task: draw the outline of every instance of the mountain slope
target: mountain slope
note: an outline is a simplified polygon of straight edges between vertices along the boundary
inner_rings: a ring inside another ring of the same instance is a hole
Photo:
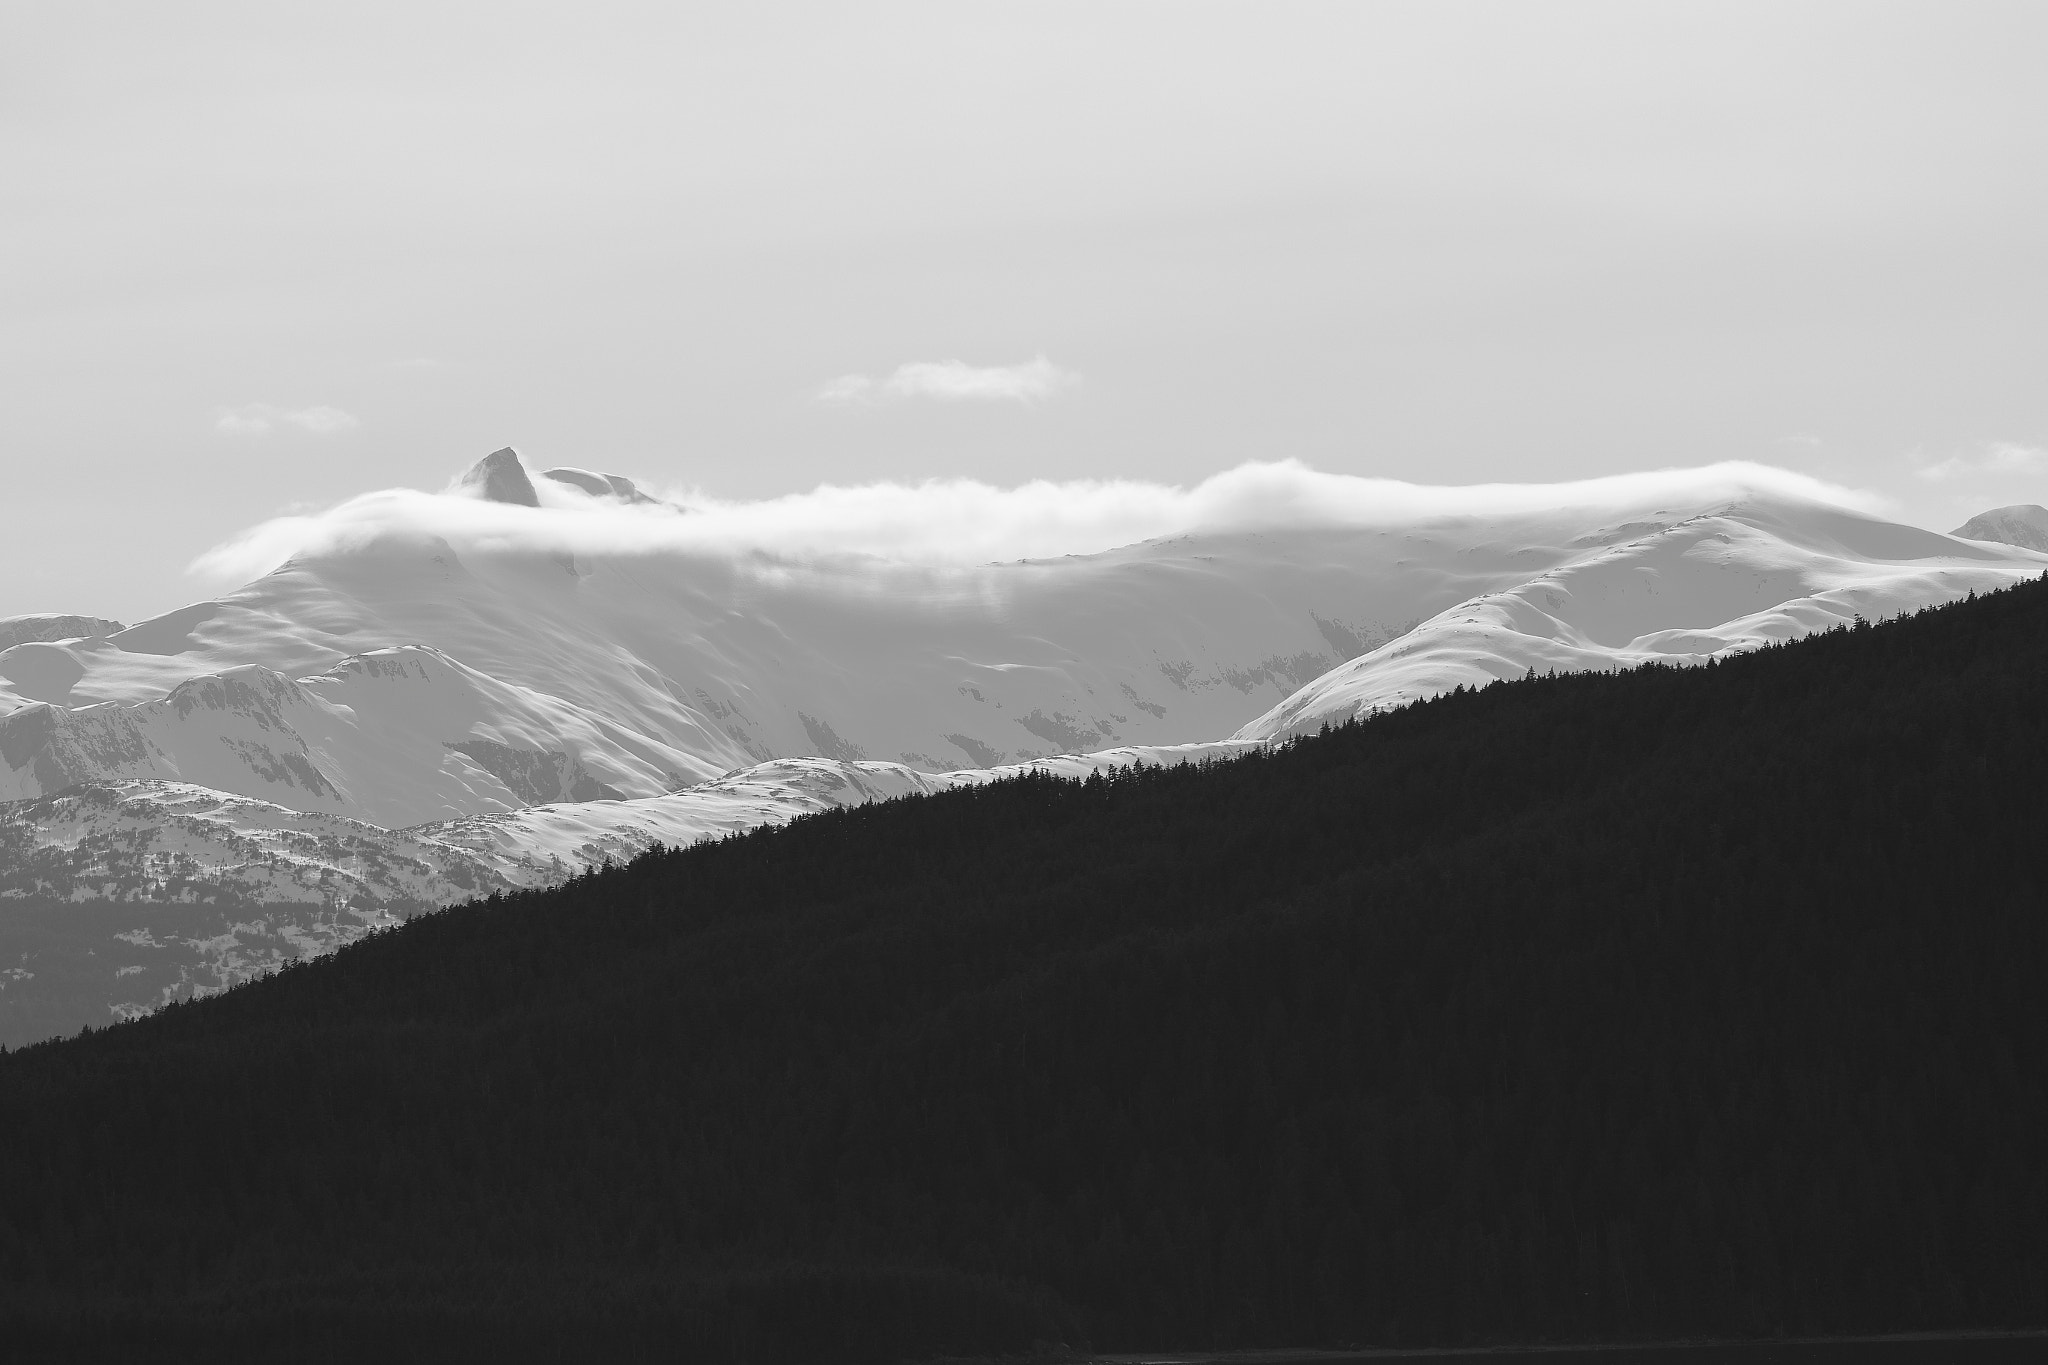
[[[2048,1321],[2048,1005],[2038,988],[2048,886],[2032,847],[2048,804],[2037,778],[2048,752],[2048,583],[1695,667],[1531,679],[1449,696],[1209,769],[1158,768],[1078,785],[1040,776],[852,809],[415,921],[305,967],[121,1028],[0,1057],[0,1275],[15,1340],[81,1347],[167,1339],[361,1353],[393,1319],[388,1264],[405,1265],[401,1357],[467,1345],[482,1359],[668,1348],[708,1360],[898,1359],[933,1343],[875,1333],[878,1302],[836,1278],[848,1264],[885,1266],[957,1304],[999,1282],[1020,1302],[1068,1301],[1103,1349],[1361,1341],[1431,1343],[2028,1326]],[[1037,1330],[1003,1309],[974,1347],[1016,1350]]]
[[[0,808],[0,905],[6,918],[0,953],[0,1046],[12,1046],[144,1014],[174,998],[223,989],[306,955],[326,952],[417,912],[522,883],[504,876],[495,860],[425,837],[328,815],[307,814],[186,784],[138,781],[86,786]]]
[[[0,1046],[16,1046],[143,1014],[172,1001],[220,991],[308,954],[323,953],[422,912],[495,891],[555,885],[580,873],[667,846],[684,846],[842,806],[985,784],[1029,770],[1076,777],[1140,763],[1172,764],[1233,755],[1257,746],[1223,741],[1207,745],[1125,748],[1005,767],[929,774],[898,764],[806,758],[769,761],[671,795],[637,800],[556,803],[389,830],[337,815],[304,812],[184,783],[140,779],[79,785],[54,795],[0,806]]]

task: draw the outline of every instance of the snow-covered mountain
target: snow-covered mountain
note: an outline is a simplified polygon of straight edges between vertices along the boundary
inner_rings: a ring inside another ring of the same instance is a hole
[[[449,898],[561,879],[596,862],[840,804],[975,782],[1022,764],[1070,769],[1221,754],[1440,691],[1540,669],[1615,668],[1648,659],[1685,662],[1992,588],[2048,570],[2048,554],[1988,536],[1946,536],[1897,525],[1767,473],[1658,477],[1398,512],[1355,497],[1277,517],[1240,517],[1094,554],[975,564],[909,562],[841,552],[797,554],[698,533],[716,518],[648,495],[625,477],[565,467],[533,474],[510,449],[485,457],[444,494],[372,495],[353,516],[293,544],[289,560],[236,591],[131,626],[87,616],[0,620],[0,804],[0,910],[0,1035],[140,1009],[173,990],[215,986]]]
[[[1404,636],[1332,669],[1235,733],[1240,740],[1275,740],[1439,693],[1538,671],[1606,671],[1650,662],[1694,663],[1862,619],[1877,620],[2048,571],[2048,555],[2004,545],[1982,545],[1837,509],[1748,500],[1686,518],[1631,525],[1612,541],[1588,543],[1580,554],[1510,587],[1476,595],[1424,621]]]
[[[2034,504],[2022,504],[1998,508],[1977,515],[1949,534],[1958,538],[1999,542],[2039,551],[2048,551],[2048,508]]]
[[[1643,657],[1690,657],[1788,635],[1860,610],[1873,615],[2041,571],[2041,555],[1899,527],[1838,507],[1762,491],[1709,507],[1670,502],[1667,488],[1593,504],[1403,522],[1345,520],[1195,532],[1083,556],[954,567],[849,556],[803,559],[660,541],[610,552],[562,548],[576,510],[544,504],[514,451],[490,455],[423,514],[305,552],[238,591],[118,631],[20,643],[0,653],[0,800],[47,794],[83,782],[164,779],[394,827],[560,802],[657,796],[777,757],[887,760],[928,772],[996,766],[1066,752],[1268,735],[1299,721],[1318,721],[1331,670],[1375,679],[1353,701],[1372,706],[1535,666],[1606,667]],[[576,488],[657,530],[690,517],[615,476],[552,470],[540,482]],[[495,518],[475,530],[461,509]]]
[[[499,499],[492,531],[463,540],[404,527],[299,557],[238,591],[108,635],[39,644],[0,657],[18,706],[0,725],[10,757],[0,798],[40,795],[78,782],[138,777],[187,781],[292,807],[399,825],[592,797],[656,795],[775,757],[893,760],[926,771],[992,766],[1064,752],[1222,737],[1332,667],[1476,592],[1507,586],[1567,557],[1598,518],[1559,528],[1539,517],[1408,540],[1380,527],[1336,524],[1195,534],[1079,557],[954,567],[847,556],[810,561],[682,547],[603,554],[548,548],[547,531],[571,512],[528,504],[534,486],[511,452],[498,452],[461,484]],[[687,517],[655,504],[649,518]]]

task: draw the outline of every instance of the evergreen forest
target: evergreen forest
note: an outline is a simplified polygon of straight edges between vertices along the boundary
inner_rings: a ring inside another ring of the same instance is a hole
[[[225,994],[0,1056],[0,1337],[31,1358],[885,1361],[1052,1350],[1616,1341],[2048,1326],[2048,580],[1697,667],[1523,679],[1454,693],[1237,760],[1071,781],[1041,776],[825,814],[435,913]]]

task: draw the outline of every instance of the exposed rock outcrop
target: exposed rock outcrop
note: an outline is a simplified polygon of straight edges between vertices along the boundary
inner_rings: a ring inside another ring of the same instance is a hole
[[[515,449],[506,446],[482,458],[456,481],[455,489],[486,500],[538,508],[539,500],[530,478]]]

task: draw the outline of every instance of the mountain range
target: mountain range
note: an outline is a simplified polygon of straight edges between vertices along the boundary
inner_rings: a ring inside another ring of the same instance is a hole
[[[0,1042],[135,1014],[182,993],[210,990],[426,908],[494,890],[548,884],[607,861],[844,804],[981,783],[1034,765],[1063,773],[1227,755],[1448,691],[1527,674],[1708,661],[1853,620],[1885,618],[2048,571],[2041,508],[2000,508],[1944,537],[1733,466],[1715,478],[1624,483],[1595,495],[1569,489],[1460,515],[1360,514],[1356,509],[1200,528],[1092,554],[974,564],[914,562],[841,552],[803,555],[694,538],[704,514],[615,474],[564,468],[534,473],[511,448],[486,456],[439,495],[411,494],[308,544],[242,588],[133,625],[79,614],[0,620],[0,953]]]
[[[2048,1021],[2048,873],[2037,853],[2048,751],[2048,581],[1688,666],[1538,675],[1453,692],[1223,761],[1013,779],[841,808],[426,914],[210,998],[180,1001],[141,1020],[0,1053],[0,1338],[20,1360],[689,1361],[779,1365],[1226,1359],[1364,1359],[1371,1348],[1509,1347],[1512,1360],[2035,1360],[2048,1337]]]

